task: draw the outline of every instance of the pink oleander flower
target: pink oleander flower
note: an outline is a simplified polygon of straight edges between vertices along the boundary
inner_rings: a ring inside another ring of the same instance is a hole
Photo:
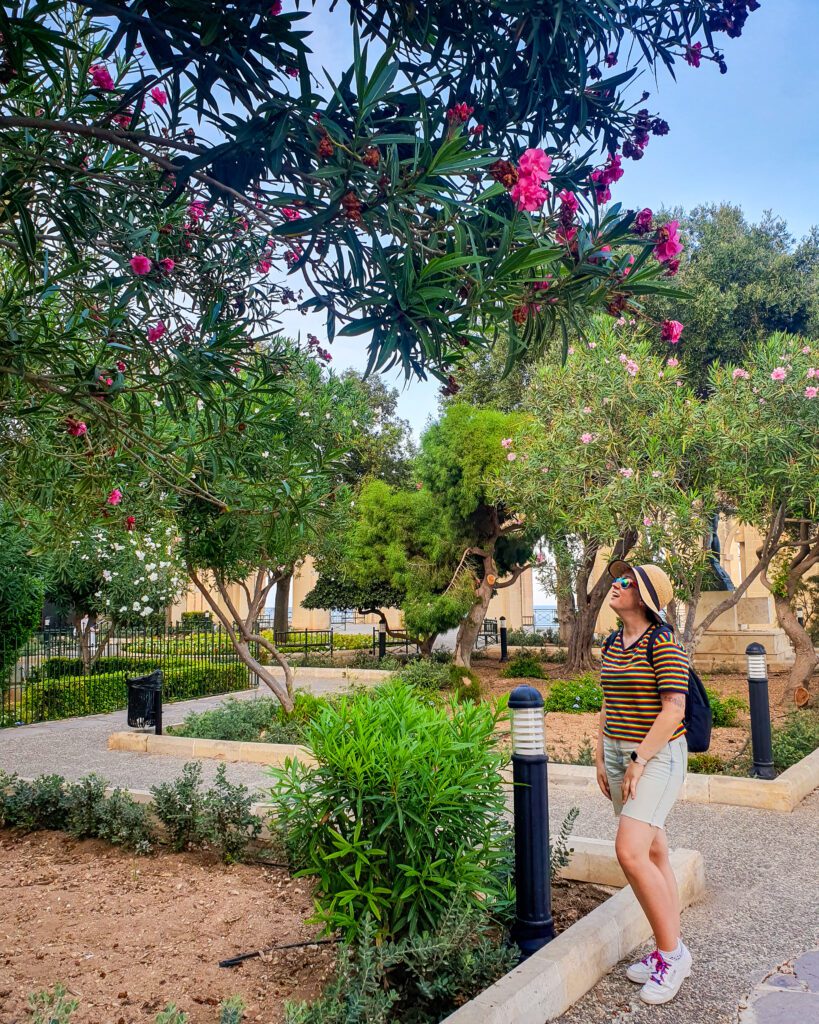
[[[634,470],[631,468],[624,467],[626,468],[620,468],[619,472],[622,477],[629,479],[634,475]]]
[[[579,210],[580,203],[574,192],[564,188],[557,196],[561,203],[564,210],[573,215]]]
[[[807,377],[812,378],[819,377],[819,369],[813,368],[809,368],[807,372]]]
[[[580,440],[585,445],[591,444],[594,439],[594,435],[587,432],[582,434]]]
[[[119,372],[125,372],[127,368],[126,363],[119,359],[116,363],[116,367]]]
[[[619,361],[624,364],[628,362],[630,358],[623,353],[620,353],[618,357]]]
[[[654,521],[651,517],[647,516],[643,518],[643,522],[644,526],[649,527],[653,525]]]
[[[544,474],[545,474],[549,472],[549,468],[547,467],[542,467],[541,469],[541,473]]]
[[[683,247],[679,239],[679,221],[675,220],[669,222],[658,229],[656,242],[653,252],[658,261],[662,263],[675,259],[682,252]]]
[[[657,376],[658,376],[659,379],[663,379],[665,376],[665,375],[664,371],[659,371]]]
[[[166,332],[167,328],[163,321],[159,321],[156,325],[148,329],[147,335],[147,339],[150,343],[154,343],[160,339]]]
[[[588,343],[588,348],[592,350],[596,349],[597,345],[597,343],[592,341]]]
[[[137,254],[128,262],[134,274],[138,276],[144,276],[150,273],[152,266],[151,260],[143,254]]]
[[[205,218],[206,214],[206,204],[202,201],[197,200],[190,203],[187,211],[189,216],[194,223]]]
[[[673,344],[677,344],[684,328],[680,322],[673,320],[664,320],[661,326],[661,340],[667,341]]]
[[[782,381],[786,379],[787,375],[787,371],[784,367],[780,366],[775,368],[770,375],[770,379],[776,381]]]
[[[658,471],[654,470],[656,471],[652,471],[651,477],[656,479],[662,477],[662,471]]]
[[[104,379],[104,383],[108,386],[110,387],[113,383],[113,379],[109,377]]]
[[[806,355],[810,354],[812,350],[810,346],[805,346],[801,349],[801,353]]]
[[[507,448],[511,446],[513,442],[513,438],[505,438],[500,441],[502,447]]]
[[[297,67],[292,67],[287,69],[287,73],[291,78],[295,78],[299,77],[299,71]]]
[[[511,190],[510,195],[518,211],[535,212],[540,210],[548,197],[548,192],[542,186],[540,182],[530,178],[521,177]]]
[[[450,124],[462,124],[468,121],[474,112],[474,108],[464,102],[460,102],[447,111],[447,119]]]
[[[807,386],[804,392],[804,397],[810,399],[815,398],[819,392],[819,388],[815,386]]]
[[[80,437],[87,433],[87,426],[85,422],[69,417],[66,421],[66,427],[67,431],[71,436]]]
[[[653,214],[652,210],[648,208],[644,208],[636,216],[634,224],[634,231],[640,235],[647,234],[652,230]]]
[[[636,376],[639,370],[639,364],[632,360],[628,360],[625,366],[626,371],[632,376]]]
[[[550,179],[551,157],[546,154],[544,150],[535,148],[529,148],[521,156],[518,163],[519,174],[537,178],[543,181]]]
[[[114,488],[109,494],[106,500],[109,505],[115,506],[121,503],[123,496],[122,491],[118,488]]]
[[[163,88],[159,86],[155,86],[150,92],[150,95],[154,102],[161,106],[166,104],[168,99],[167,94]]]
[[[273,16],[278,16],[282,11],[282,5],[281,0],[274,0],[269,13]]]
[[[592,407],[588,406],[585,406],[582,410],[584,414],[591,414],[593,410],[592,411]]]
[[[272,264],[270,260],[266,259],[261,259],[258,263],[256,268],[257,272],[264,274],[268,273],[270,271]]]
[[[301,218],[301,214],[298,209],[291,207],[282,207],[281,212],[287,221],[291,222],[299,220]]]
[[[746,370],[742,368],[735,368],[732,373],[732,377],[734,380],[741,379],[750,379],[750,373]]]
[[[165,258],[160,261],[159,265],[162,270],[166,273],[170,273],[174,270],[175,266],[175,261],[170,258]]]
[[[686,46],[684,58],[689,65],[696,68],[700,67],[702,56],[702,42],[698,42],[691,46]]]
[[[96,64],[90,66],[89,71],[93,85],[98,88],[104,91],[112,91],[114,88],[114,82],[107,68],[103,65]]]
[[[683,385],[683,381],[681,380],[678,380],[674,382],[677,387],[682,387]]]
[[[517,455],[513,452],[509,452],[507,455],[507,460],[511,462],[511,461],[515,461],[517,459]]]
[[[133,515],[126,517],[125,524],[126,530],[130,532],[135,528],[136,523],[136,519]]]
[[[576,238],[578,230],[576,226],[571,227],[567,229],[561,226],[556,233],[557,240],[562,243],[571,248]]]
[[[573,355],[575,352],[575,347],[573,346],[569,346],[567,353],[569,355]]]
[[[670,357],[667,361],[667,365],[670,367],[677,367],[679,364],[679,360],[674,357]]]
[[[112,117],[112,121],[120,128],[124,130],[129,128],[133,117],[133,112],[129,110],[127,111],[116,114]]]

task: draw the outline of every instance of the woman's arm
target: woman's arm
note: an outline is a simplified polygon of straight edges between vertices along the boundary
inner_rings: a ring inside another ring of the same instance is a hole
[[[596,769],[598,785],[605,796],[611,801],[611,796],[605,764],[604,749],[604,732],[606,719],[605,702],[605,698],[602,703],[599,719],[599,723],[596,753]]]

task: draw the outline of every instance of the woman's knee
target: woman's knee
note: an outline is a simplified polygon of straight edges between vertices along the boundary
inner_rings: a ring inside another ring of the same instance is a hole
[[[669,851],[664,831],[662,828],[658,828],[649,850],[649,856],[653,863],[658,866],[662,866],[668,858]]]
[[[639,869],[641,865],[645,865],[649,860],[649,853],[646,849],[645,844],[641,842],[635,837],[627,834],[620,830],[615,840],[615,852],[620,865],[626,873]]]

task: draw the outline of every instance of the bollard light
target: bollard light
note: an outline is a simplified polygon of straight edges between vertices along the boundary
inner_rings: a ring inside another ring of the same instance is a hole
[[[748,645],[746,649],[748,680],[753,682],[762,681],[767,681],[768,677],[767,668],[767,656],[764,646],[756,642]]]
[[[504,662],[508,660],[508,636],[506,618],[505,616],[499,616],[499,623],[500,655],[500,661]]]
[[[383,659],[386,655],[386,648],[387,626],[385,621],[381,620],[380,619],[378,629],[379,650],[378,657],[379,661]]]
[[[547,763],[545,748],[544,704],[542,695],[533,687],[522,684],[511,692],[508,705],[511,715],[515,851],[516,918],[512,933],[524,960],[555,937],[551,905]]]
[[[776,777],[773,761],[766,650],[761,644],[753,642],[746,649],[748,682],[749,686],[749,702],[753,764],[751,775],[757,778],[771,780]]]

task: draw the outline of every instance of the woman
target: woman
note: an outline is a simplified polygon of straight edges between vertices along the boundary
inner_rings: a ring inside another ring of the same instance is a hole
[[[633,566],[623,561],[613,561],[608,570],[614,581],[609,602],[623,626],[604,649],[601,679],[604,696],[596,754],[597,781],[603,793],[612,803],[619,820],[615,847],[618,860],[653,929],[657,948],[642,960],[628,967],[627,978],[642,985],[640,996],[646,1003],[659,1004],[673,1000],[692,967],[692,956],[680,937],[680,915],[677,883],[670,864],[664,822],[681,790],[687,769],[687,747],[683,722],[688,684],[688,661],[685,652],[675,643],[670,627],[658,632],[655,627],[663,622],[660,613],[674,595],[669,577],[656,565]]]

